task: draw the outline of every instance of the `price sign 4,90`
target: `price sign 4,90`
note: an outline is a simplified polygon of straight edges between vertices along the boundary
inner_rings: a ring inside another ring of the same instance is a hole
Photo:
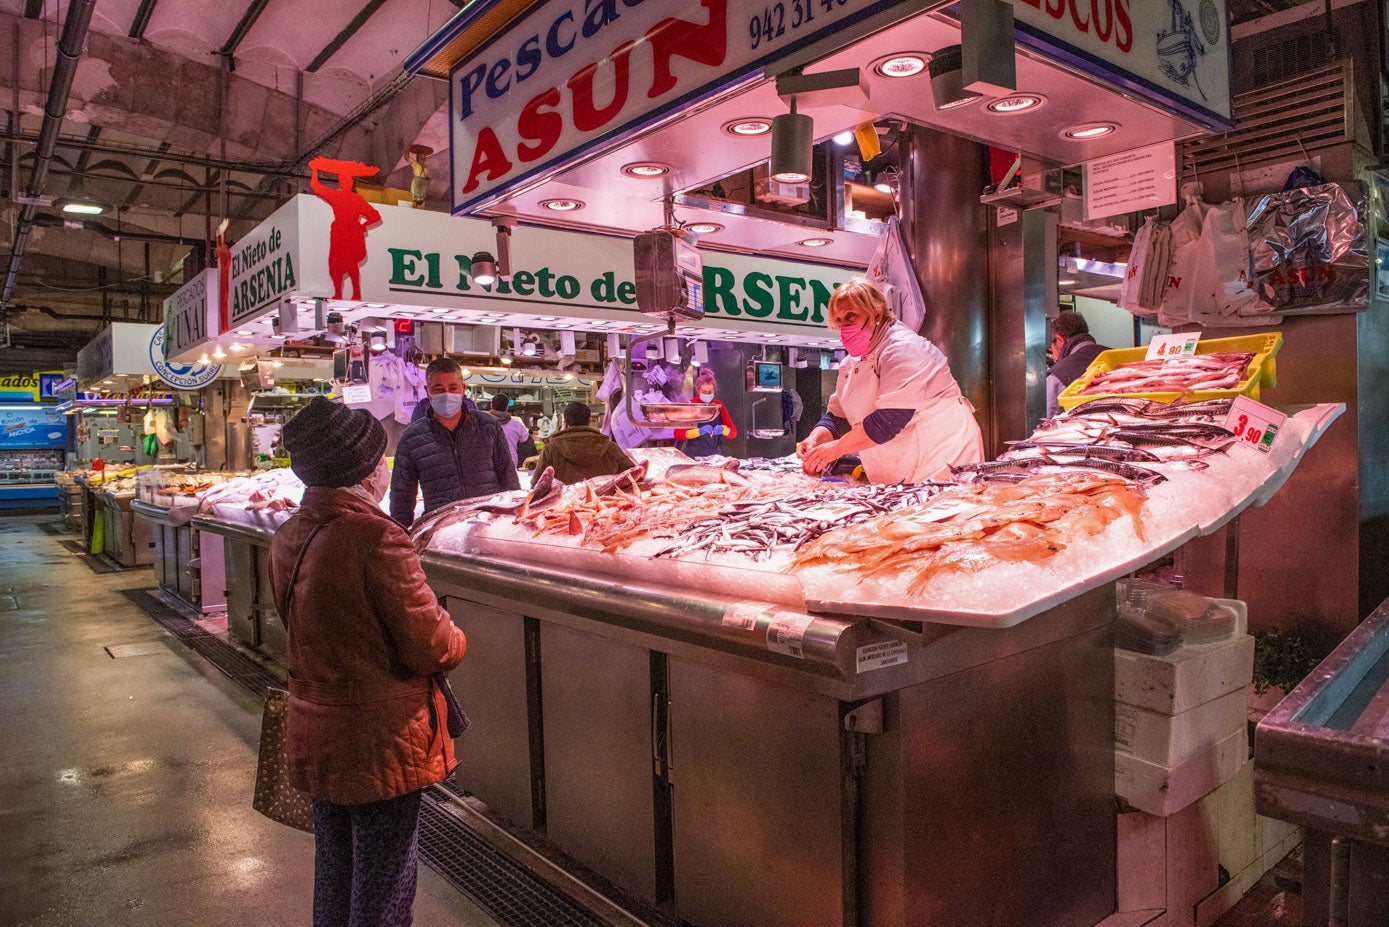
[[[1286,419],[1285,414],[1246,397],[1235,398],[1224,425],[1239,439],[1266,454],[1270,452]]]

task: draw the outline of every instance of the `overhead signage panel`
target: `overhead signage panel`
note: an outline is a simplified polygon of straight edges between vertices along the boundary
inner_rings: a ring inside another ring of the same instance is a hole
[[[671,113],[759,76],[764,68],[852,22],[892,10],[899,0],[704,0],[682,4],[648,0],[552,0],[536,5],[454,67],[451,76],[452,203],[455,214],[475,211],[574,162],[576,158],[612,148]]]
[[[380,222],[365,229],[365,258],[357,269],[360,291],[353,302],[379,308],[383,316],[401,309],[418,308],[418,321],[430,321],[434,311],[456,310],[555,316],[569,319],[637,323],[653,321],[637,311],[631,238],[519,226],[512,236],[512,279],[484,287],[473,281],[471,256],[495,247],[495,232],[490,222],[401,207],[380,206]],[[697,328],[808,335],[825,331],[827,302],[835,286],[854,276],[855,270],[778,259],[704,251],[703,289],[706,318]],[[282,240],[295,242],[280,255],[287,265],[293,265],[300,290],[280,292],[282,297],[332,294],[328,268],[337,264],[331,233],[333,210],[315,198],[304,194],[296,200],[293,229],[279,223]],[[240,321],[243,326],[268,316],[280,305],[275,299]]]
[[[1232,127],[1228,23],[1225,0],[1014,0],[1014,12],[1019,41],[1119,89],[1130,91],[1185,115],[1208,129],[1223,131]]]
[[[175,357],[197,350],[217,337],[220,331],[218,291],[218,269],[210,268],[201,272],[164,301],[164,323],[166,331],[164,346],[166,357]]]

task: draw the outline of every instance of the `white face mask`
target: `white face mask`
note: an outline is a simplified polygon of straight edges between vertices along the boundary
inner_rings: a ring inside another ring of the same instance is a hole
[[[378,462],[372,474],[363,480],[361,485],[374,501],[379,502],[385,498],[389,487],[390,479],[390,471],[384,455]]]
[[[698,395],[699,400],[706,403],[714,401],[714,393],[710,392],[700,392]]]

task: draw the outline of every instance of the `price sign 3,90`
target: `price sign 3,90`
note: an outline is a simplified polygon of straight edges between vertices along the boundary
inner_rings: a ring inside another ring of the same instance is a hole
[[[1286,419],[1285,414],[1241,395],[1235,399],[1225,421],[1225,426],[1239,439],[1266,454],[1270,452]]]

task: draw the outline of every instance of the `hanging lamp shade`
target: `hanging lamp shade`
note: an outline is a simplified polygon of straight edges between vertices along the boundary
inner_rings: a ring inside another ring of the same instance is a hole
[[[796,112],[796,102],[794,96],[791,101],[790,112],[774,117],[772,122],[770,171],[771,179],[779,183],[800,184],[808,182],[811,176],[813,155],[813,118]]]

